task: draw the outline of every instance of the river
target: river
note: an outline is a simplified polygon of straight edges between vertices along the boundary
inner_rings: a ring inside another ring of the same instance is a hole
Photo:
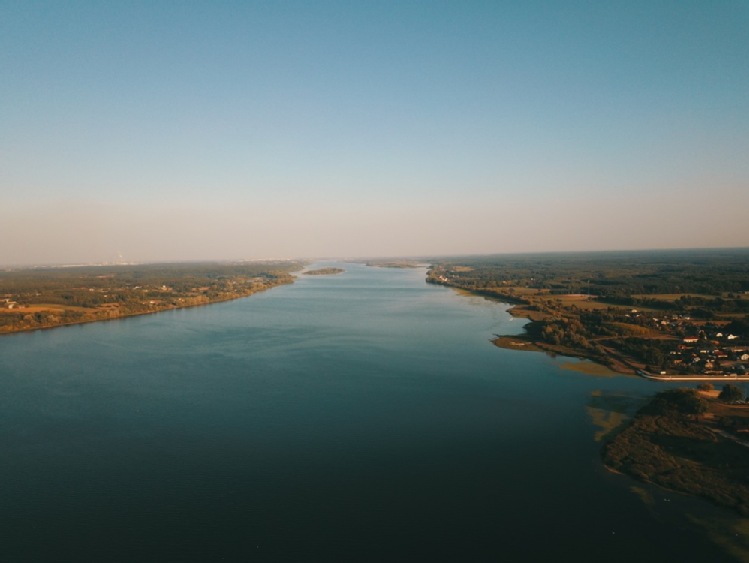
[[[295,283],[236,301],[142,317],[0,337],[0,516],[3,530],[0,555],[4,561],[540,561],[560,557],[572,561],[735,561],[730,552],[742,521],[706,502],[638,484],[627,477],[607,472],[599,460],[598,425],[615,411],[630,412],[665,385],[630,377],[595,377],[563,368],[566,359],[500,349],[489,343],[494,333],[519,332],[523,322],[506,314],[506,306],[425,283],[425,269],[370,268],[360,264],[322,263],[347,269],[336,276],[300,276]]]

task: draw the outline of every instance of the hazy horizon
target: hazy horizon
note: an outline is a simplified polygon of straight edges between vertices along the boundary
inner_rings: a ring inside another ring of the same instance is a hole
[[[0,228],[0,265],[339,257],[437,256],[567,251],[749,247],[746,219],[749,208],[749,4],[740,1],[694,2],[446,2],[382,4],[325,1],[317,2],[191,4],[0,2],[0,193],[4,210]]]
[[[131,266],[169,264],[208,264],[212,263],[223,264],[261,262],[298,262],[310,264],[318,263],[349,262],[355,263],[372,262],[424,262],[460,259],[503,257],[536,257],[567,256],[578,257],[582,255],[603,255],[620,254],[624,255],[673,254],[683,254],[700,255],[718,253],[749,253],[749,247],[692,247],[690,248],[653,248],[605,250],[578,250],[476,253],[434,254],[426,255],[359,255],[337,256],[281,256],[261,258],[248,258],[244,257],[222,258],[202,257],[190,259],[160,259],[137,261],[128,261],[123,255],[111,260],[87,262],[48,262],[10,263],[0,264],[0,268],[9,270],[70,268],[81,267]]]

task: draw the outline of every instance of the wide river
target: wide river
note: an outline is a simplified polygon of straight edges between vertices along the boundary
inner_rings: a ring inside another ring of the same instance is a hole
[[[599,459],[601,425],[617,421],[617,412],[630,412],[664,385],[629,377],[594,377],[565,367],[572,360],[498,349],[489,342],[494,333],[518,332],[524,323],[507,315],[506,306],[425,283],[425,269],[388,269],[343,263],[346,273],[335,276],[300,276],[296,283],[232,302],[129,319],[0,337],[0,518],[0,559],[4,561],[497,561],[735,561],[728,549],[741,539],[741,521],[703,501],[646,486],[605,470]]]

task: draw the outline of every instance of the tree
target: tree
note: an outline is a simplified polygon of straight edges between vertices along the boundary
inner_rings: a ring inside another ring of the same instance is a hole
[[[720,401],[728,403],[732,403],[743,400],[744,394],[741,388],[740,388],[734,384],[728,384],[724,385],[718,397]]]
[[[697,387],[698,390],[703,391],[710,391],[714,390],[714,388],[713,384],[708,382],[700,383]]]
[[[653,415],[676,415],[680,414],[698,416],[704,413],[708,410],[708,405],[706,400],[702,398],[695,389],[686,389],[682,388],[669,390],[658,393],[650,404],[645,407],[642,412]]]

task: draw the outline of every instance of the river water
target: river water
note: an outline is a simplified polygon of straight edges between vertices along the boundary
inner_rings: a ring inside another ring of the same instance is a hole
[[[662,385],[630,377],[595,377],[562,368],[568,360],[495,348],[489,341],[494,333],[519,332],[523,322],[507,315],[506,306],[424,283],[425,269],[386,269],[346,263],[338,276],[301,276],[296,283],[232,302],[129,319],[7,336],[0,339],[0,514],[2,535],[0,558],[6,561],[539,561],[560,557],[572,561],[735,561],[721,546],[740,536],[737,518],[704,502],[643,485],[605,470],[599,461],[598,425],[615,410],[631,412]]]

